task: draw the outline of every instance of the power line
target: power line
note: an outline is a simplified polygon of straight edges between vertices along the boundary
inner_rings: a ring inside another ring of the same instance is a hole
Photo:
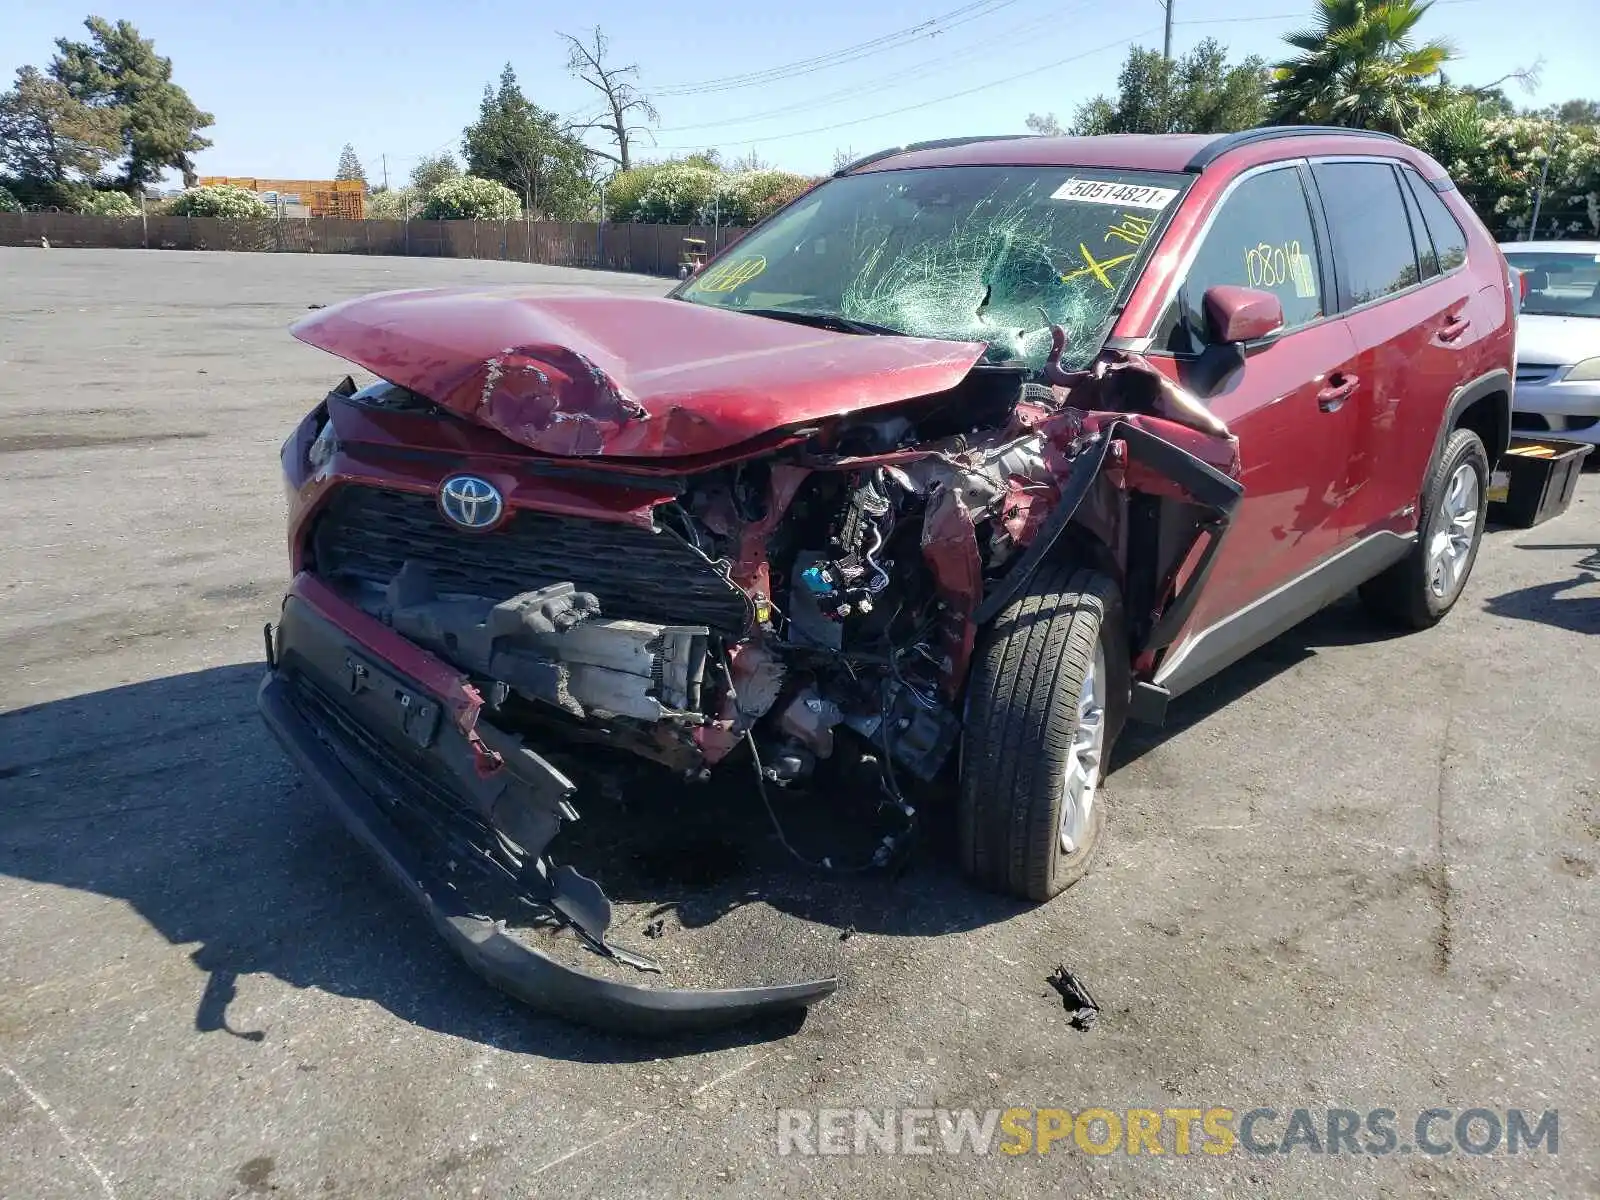
[[[1043,65],[1028,71],[1013,73],[1001,79],[915,104],[844,122],[762,138],[720,144],[724,146],[751,146],[821,133],[826,133],[929,107],[989,90],[1040,74],[1129,43],[1157,31],[1160,27],[1154,26],[1111,42]],[[656,148],[670,150],[692,150],[704,148],[698,145],[677,145]]]
[[[890,89],[899,81],[926,73],[930,69],[948,61],[969,58],[974,51],[1009,40],[1042,27],[1056,25],[1069,8],[1027,21],[990,38],[975,43],[965,44],[957,50],[914,64],[903,70],[878,78],[872,86],[865,88],[844,88],[781,107],[732,119],[657,129],[661,133],[677,133],[758,122],[777,116],[828,107],[842,99],[855,99]],[[1076,8],[1083,8],[1089,0],[1079,0]]]
[[[1176,20],[1173,24],[1186,25],[1232,24],[1284,20],[1305,20],[1309,17],[1305,11],[1298,12],[1233,17],[1201,18]],[[1434,0],[1434,6],[1447,6],[1483,2],[1483,0]]]
[[[860,60],[957,27],[1015,4],[1019,0],[975,0],[971,3],[920,23],[867,41],[809,58],[741,74],[687,83],[661,85],[651,89],[652,95],[673,96],[729,91],[798,77]]]
[[[749,86],[750,81],[763,82],[770,77],[779,77],[791,72],[803,74],[871,53],[878,53],[936,30],[943,23],[991,4],[995,0],[978,0],[915,25],[817,56],[742,74],[714,78],[695,82],[663,85],[653,89],[658,94],[687,94],[696,92],[724,90],[738,86]]]

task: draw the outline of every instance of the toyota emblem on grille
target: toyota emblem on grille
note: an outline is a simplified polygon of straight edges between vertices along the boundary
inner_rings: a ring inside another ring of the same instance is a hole
[[[441,512],[449,521],[463,528],[479,530],[491,528],[499,522],[504,509],[503,497],[496,487],[482,478],[471,475],[456,475],[446,479],[440,486],[438,501]]]

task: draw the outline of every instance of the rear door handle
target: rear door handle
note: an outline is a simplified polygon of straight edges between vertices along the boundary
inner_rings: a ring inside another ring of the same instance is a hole
[[[1328,384],[1317,392],[1318,405],[1321,411],[1330,413],[1338,410],[1353,393],[1359,383],[1358,376],[1336,373],[1331,376]]]
[[[1470,318],[1463,316],[1449,318],[1439,331],[1439,339],[1444,342],[1452,342],[1460,338],[1470,326]]]

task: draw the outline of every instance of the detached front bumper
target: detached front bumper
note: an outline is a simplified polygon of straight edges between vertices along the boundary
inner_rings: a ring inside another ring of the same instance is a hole
[[[310,587],[290,591],[268,669],[257,694],[263,720],[298,767],[347,826],[423,910],[449,946],[488,982],[531,1007],[572,1021],[613,1032],[659,1035],[724,1027],[771,1014],[805,1008],[837,990],[833,978],[777,986],[725,989],[670,989],[626,984],[571,968],[512,937],[491,918],[475,913],[454,883],[441,877],[424,845],[385,811],[389,791],[410,786],[394,763],[414,756],[425,739],[441,765],[472,763],[475,757],[467,735],[443,713],[449,705],[382,661],[378,691],[405,697],[404,711],[391,722],[371,721],[371,707],[352,706],[368,719],[356,726],[357,712],[343,711],[337,699],[341,677],[353,663],[374,664],[374,648],[338,623],[325,609],[343,605]],[[436,794],[441,771],[430,782],[417,775],[413,786]],[[350,624],[360,626],[367,616],[351,608]],[[435,659],[431,666],[449,671]]]

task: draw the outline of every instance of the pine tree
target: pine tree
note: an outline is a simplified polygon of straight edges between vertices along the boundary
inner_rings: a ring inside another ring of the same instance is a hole
[[[463,149],[469,174],[502,183],[521,197],[525,211],[536,219],[578,220],[587,215],[593,191],[588,174],[589,154],[581,142],[562,128],[558,115],[531,102],[521,89],[509,62],[501,74],[498,88],[486,85],[478,120],[464,130]]]
[[[346,143],[341,152],[335,176],[335,180],[344,181],[358,180],[366,184],[366,175],[352,144]]]
[[[57,54],[50,64],[49,75],[66,88],[74,99],[86,105],[117,112],[126,164],[120,182],[131,194],[159,180],[168,168],[181,172],[187,182],[194,177],[193,155],[213,145],[198,132],[213,125],[213,114],[199,110],[185,91],[172,81],[172,60],[156,54],[152,40],[143,37],[129,21],[111,22],[92,16],[84,22],[91,38],[86,42],[57,39]]]

